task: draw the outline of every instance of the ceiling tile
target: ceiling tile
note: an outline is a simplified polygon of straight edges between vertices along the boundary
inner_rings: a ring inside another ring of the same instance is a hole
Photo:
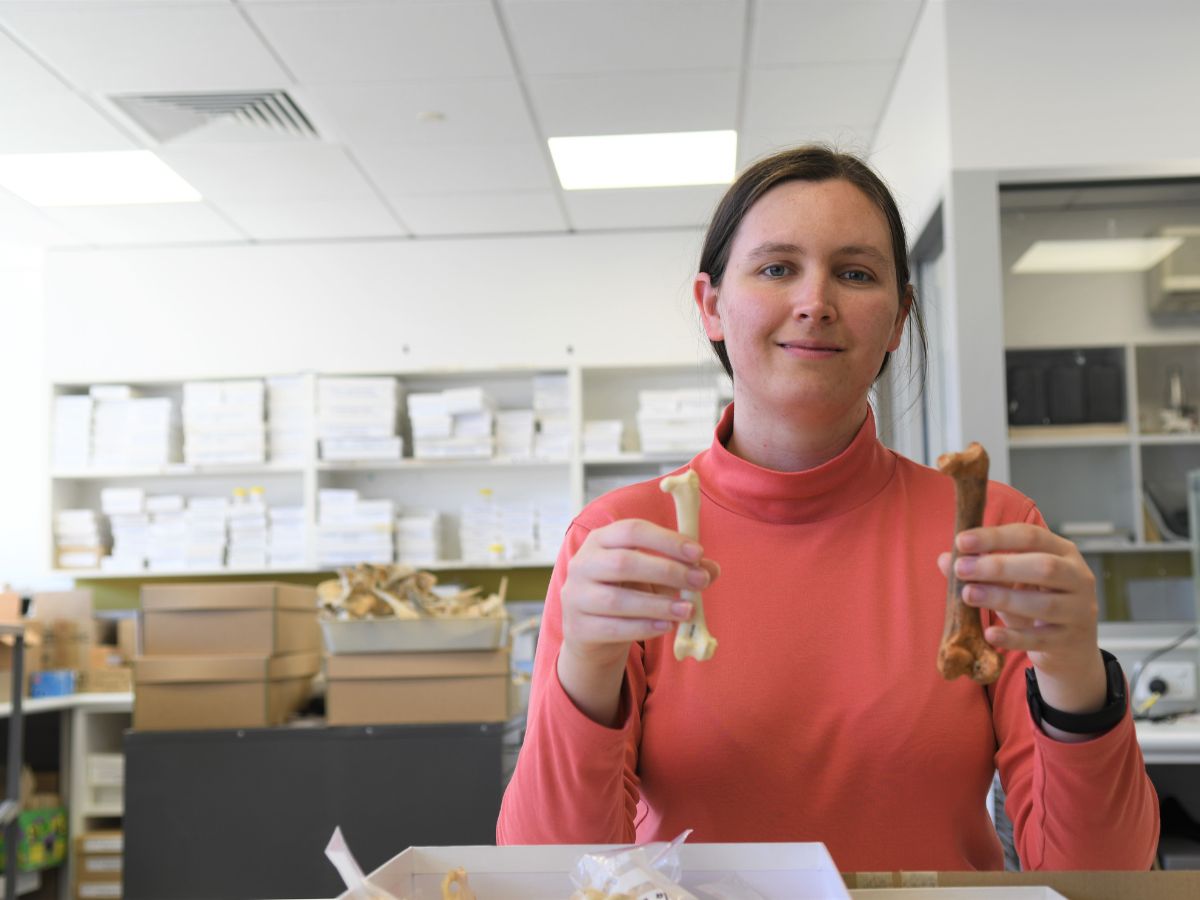
[[[240,201],[224,203],[221,207],[223,212],[244,231],[256,240],[279,240],[400,237],[408,234],[382,202],[375,198],[362,198],[284,202],[256,202]]]
[[[882,113],[898,64],[893,62],[845,64],[817,64],[785,69],[752,69],[748,75],[742,130],[748,133],[802,131],[806,123],[875,123]]]
[[[241,200],[250,202],[351,199],[374,196],[371,186],[341,147],[313,142],[177,147],[162,147],[157,154],[206,198],[223,209],[230,201]]]
[[[7,242],[51,246],[78,243],[78,238],[52,221],[39,209],[34,207],[6,191],[0,190],[0,243]]]
[[[921,0],[887,0],[883,2],[845,2],[841,0],[825,0],[821,2],[796,2],[792,0],[760,0],[755,9],[748,65],[755,68],[831,62],[898,60],[902,57],[921,7]]]
[[[468,79],[364,85],[314,85],[297,92],[302,108],[313,115],[319,131],[328,139],[340,139],[349,143],[436,145],[526,143],[538,141],[523,97],[515,79]],[[424,121],[419,117],[426,113],[438,113],[444,118],[437,121]]]
[[[336,3],[290,4],[246,2],[242,5],[289,69],[301,82],[351,82],[422,78],[513,76],[513,69],[505,41],[492,5],[471,0],[441,0],[437,2]]]
[[[8,4],[0,8],[0,21],[37,55],[81,89],[99,93],[191,91],[275,87],[288,84],[287,76],[237,9],[230,4],[141,3],[137,4],[65,4],[40,2]]]
[[[569,217],[573,226],[579,230],[652,228],[657,227],[704,227],[721,197],[727,189],[727,185],[698,186],[640,189],[573,191],[564,192]]]
[[[521,69],[526,75],[619,73],[701,69],[711,69],[716,65],[739,67],[745,19],[745,0],[575,0],[502,0],[502,9]]]
[[[47,216],[62,227],[99,246],[223,242],[244,242],[247,237],[204,203],[181,204],[153,204],[117,206],[71,207],[46,209]]]
[[[0,122],[19,123],[19,127],[0,127],[0,153],[35,153],[101,151],[140,149],[138,145],[86,101],[68,89],[60,87],[56,90],[27,94],[23,91],[0,90]]]
[[[820,143],[829,145],[836,150],[864,157],[870,152],[873,127],[868,125],[853,126],[849,125],[804,125],[792,130],[781,130],[769,132],[745,133],[739,135],[738,150],[738,164],[739,170],[757,159],[783,149],[806,143]]]
[[[429,146],[359,144],[353,151],[373,182],[387,195],[408,195],[550,190],[556,186],[547,155],[538,143],[488,145],[472,144]]]
[[[485,194],[398,197],[391,199],[398,214],[416,236],[550,232],[567,231],[567,226],[553,192],[506,192]]]
[[[734,129],[737,122],[738,71],[730,69],[722,71],[675,72],[634,75],[626,73],[592,76],[541,76],[528,79],[535,115],[546,137],[592,134],[621,134]]]
[[[23,94],[55,93],[64,89],[64,83],[8,35],[0,31],[0,84],[11,85],[19,85]],[[0,5],[0,28],[3,24],[3,7]]]

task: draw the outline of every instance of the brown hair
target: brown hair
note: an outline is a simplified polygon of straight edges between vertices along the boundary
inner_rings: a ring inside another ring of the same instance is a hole
[[[910,281],[905,230],[898,208],[888,188],[875,172],[856,156],[835,151],[823,145],[804,145],[782,151],[757,161],[741,173],[722,198],[715,211],[706,234],[700,258],[699,271],[707,274],[713,287],[719,286],[728,263],[731,246],[742,220],[758,200],[771,189],[790,181],[818,182],[837,179],[845,180],[863,192],[883,213],[890,233],[896,273],[898,295],[902,304]],[[922,377],[927,346],[925,328],[914,293],[909,313],[917,332],[920,346]],[[727,375],[734,377],[724,341],[709,341]],[[887,368],[890,358],[888,352],[876,377],[881,376]]]

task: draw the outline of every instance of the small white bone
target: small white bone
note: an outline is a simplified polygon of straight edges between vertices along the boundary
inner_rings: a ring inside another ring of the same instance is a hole
[[[694,603],[694,611],[692,617],[678,626],[674,644],[674,655],[679,661],[689,657],[702,661],[710,659],[716,650],[717,642],[707,628],[700,591],[682,590],[680,599]],[[672,494],[675,503],[678,532],[694,540],[699,537],[699,511],[700,501],[699,478],[693,469],[686,472],[660,480],[660,490]]]

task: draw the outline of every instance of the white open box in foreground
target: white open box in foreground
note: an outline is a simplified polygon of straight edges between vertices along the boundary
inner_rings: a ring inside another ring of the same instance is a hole
[[[969,887],[856,889],[850,891],[851,900],[1067,900],[1058,892],[1046,886],[1014,886]]]
[[[397,900],[441,900],[440,883],[447,872],[460,866],[466,869],[471,887],[480,900],[567,900],[574,889],[569,877],[581,855],[617,846],[542,845],[522,846],[411,847],[366,876],[372,885],[392,893]],[[679,848],[684,887],[691,889],[735,874],[767,900],[849,900],[850,895],[824,844],[817,843],[738,844],[684,844]],[[339,900],[357,900],[352,892],[345,892]]]

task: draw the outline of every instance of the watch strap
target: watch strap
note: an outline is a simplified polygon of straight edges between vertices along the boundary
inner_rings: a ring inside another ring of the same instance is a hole
[[[1070,734],[1098,734],[1109,730],[1121,721],[1128,707],[1124,674],[1117,659],[1107,651],[1101,650],[1107,681],[1106,706],[1094,712],[1081,714],[1064,712],[1046,704],[1041,696],[1034,666],[1026,668],[1027,699],[1033,720],[1040,725],[1044,723]]]

